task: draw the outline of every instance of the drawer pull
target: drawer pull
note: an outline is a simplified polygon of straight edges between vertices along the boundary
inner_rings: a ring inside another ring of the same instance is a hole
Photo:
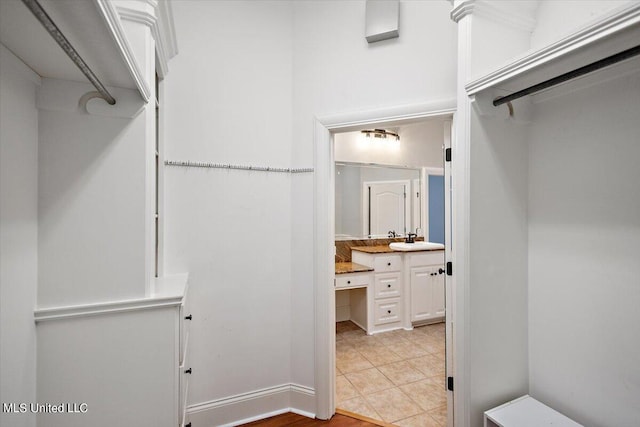
[[[188,320],[192,320],[192,315],[190,314],[184,317],[186,318],[183,319]]]
[[[390,288],[391,288],[391,284],[387,284],[387,287]]]
[[[192,370],[193,369],[189,368],[185,370],[184,373],[187,374],[192,374]]]
[[[391,266],[391,262],[388,262],[387,265],[390,266]]]
[[[438,270],[438,274],[442,274],[446,272],[444,269],[440,268]]]
[[[391,310],[387,310],[388,314],[391,314]]]
[[[352,282],[349,280],[348,279],[347,284],[350,284]]]

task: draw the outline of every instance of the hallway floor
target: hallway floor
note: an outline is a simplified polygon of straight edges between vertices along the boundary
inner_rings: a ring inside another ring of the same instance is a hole
[[[341,409],[404,427],[446,427],[447,413],[445,383],[445,333],[444,322],[415,328],[411,331],[399,330],[382,333],[370,336],[350,321],[336,323],[336,406]]]

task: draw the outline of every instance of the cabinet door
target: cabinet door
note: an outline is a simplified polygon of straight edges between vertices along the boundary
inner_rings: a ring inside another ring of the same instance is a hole
[[[432,300],[432,309],[435,317],[445,317],[445,278],[443,273],[438,272],[444,270],[444,266],[439,266],[434,268],[434,273],[437,273],[433,277]]]
[[[434,277],[433,274],[435,270],[434,267],[429,266],[427,267],[416,267],[411,269],[410,276],[411,300],[411,321],[414,322],[432,318],[434,315],[431,302]]]
[[[440,266],[425,266],[411,268],[410,278],[411,298],[411,321],[415,322],[443,317],[445,313],[444,275],[439,273]]]

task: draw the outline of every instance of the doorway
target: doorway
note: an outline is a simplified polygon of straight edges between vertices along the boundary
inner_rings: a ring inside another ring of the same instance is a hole
[[[412,355],[405,352],[406,358],[396,362],[405,362],[401,364],[414,369],[404,373],[397,371],[397,376],[389,370],[397,367],[389,366],[381,369],[388,371],[385,377],[391,384],[387,383],[386,390],[390,390],[411,384],[415,385],[420,381],[427,378],[434,370],[429,371],[426,365],[422,366],[424,372],[420,371],[415,364],[411,365],[408,361],[423,357],[429,355],[435,356],[436,337],[449,335],[446,331],[445,324],[425,326],[409,324],[409,327],[387,332],[382,331],[369,335],[363,332],[359,327],[352,324],[345,323],[338,326],[336,335],[336,327],[332,330],[328,327],[324,334],[318,327],[316,338],[319,348],[316,362],[317,372],[327,372],[326,367],[330,367],[330,372],[342,372],[336,369],[336,338],[340,341],[345,337],[359,335],[370,336],[381,343],[386,343],[392,345],[399,345],[398,349],[404,347],[406,351],[414,351]],[[452,108],[442,109],[424,110],[418,114],[412,114],[406,118],[400,118],[396,115],[387,116],[383,113],[378,116],[384,120],[375,120],[375,113],[371,114],[372,120],[362,121],[356,124],[350,124],[343,118],[326,118],[318,122],[316,140],[324,139],[328,146],[328,150],[318,150],[316,160],[316,191],[319,211],[332,212],[326,220],[319,217],[316,230],[335,231],[335,218],[332,217],[334,210],[335,167],[334,136],[345,131],[357,131],[369,126],[382,127],[405,125],[428,119],[443,119],[449,123],[453,112]],[[333,258],[335,234],[322,232],[325,241],[321,242],[320,238],[316,239],[316,245],[318,265],[316,272],[317,284],[326,283],[331,283],[330,292],[321,286],[316,287],[318,315],[326,321],[325,326],[331,325],[336,320],[335,291],[333,287],[334,269]],[[336,407],[336,376],[332,375],[333,378],[317,376],[316,395],[318,406],[317,417],[322,418],[328,418]],[[444,362],[441,371],[442,379],[437,381],[437,386],[440,390],[444,389],[446,370],[452,371],[453,366],[450,362],[445,369]],[[407,419],[427,412],[415,400],[417,404],[412,411],[420,411],[401,419]],[[452,405],[453,392],[447,391],[443,393],[445,403]],[[428,216],[426,209],[422,211],[413,207],[411,210],[414,218],[417,212],[424,217]],[[368,352],[369,358],[364,357],[370,364],[375,358],[376,350]],[[425,229],[428,224],[424,221],[419,223],[423,229],[422,234],[434,233]],[[352,380],[348,382],[357,389],[354,384],[358,379],[358,375],[352,375]],[[441,416],[435,425],[448,425]],[[412,336],[415,332],[425,337],[429,337],[422,340],[417,336]],[[339,380],[344,386],[344,381],[350,379],[346,375]],[[435,352],[423,354],[427,346]],[[423,179],[420,184],[425,192],[424,186],[429,184]],[[366,392],[367,388],[360,385],[360,392]],[[402,376],[410,381],[403,384]],[[368,396],[370,400],[364,399],[367,403],[374,398]],[[390,378],[395,378],[398,384],[394,383]],[[392,121],[383,118],[392,116]],[[410,387],[405,387],[405,396]],[[385,362],[384,357],[377,362]],[[391,365],[390,362],[379,366]],[[410,345],[413,341],[418,345]],[[374,366],[378,371],[382,372],[378,367]],[[400,418],[392,421],[402,421]],[[384,417],[377,414],[379,419]],[[342,348],[345,344],[338,344]],[[443,353],[440,358],[445,358]]]

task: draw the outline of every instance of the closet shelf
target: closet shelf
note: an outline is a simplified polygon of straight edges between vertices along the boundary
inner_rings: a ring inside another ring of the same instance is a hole
[[[618,8],[572,34],[541,49],[528,52],[494,71],[468,83],[465,87],[468,95],[472,96],[488,89],[496,89],[509,93],[515,92],[623,51],[638,45],[640,38],[640,3],[634,3]],[[628,61],[639,61],[637,57]]]

